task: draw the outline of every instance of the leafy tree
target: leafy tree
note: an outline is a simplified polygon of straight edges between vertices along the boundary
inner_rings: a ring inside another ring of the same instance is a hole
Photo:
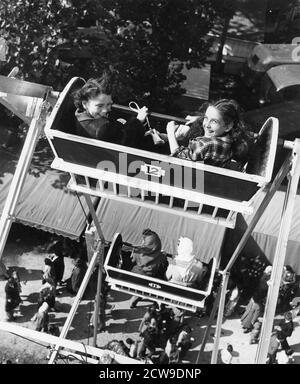
[[[69,78],[76,75],[86,78],[99,76],[105,69],[110,69],[116,75],[117,95],[116,101],[124,103],[133,98],[158,110],[166,110],[174,98],[183,92],[180,85],[184,77],[180,72],[180,65],[170,64],[185,62],[188,67],[199,67],[205,62],[210,46],[210,41],[207,37],[216,16],[212,0],[53,0],[2,0],[0,4],[0,34],[6,38],[9,46],[8,61],[9,68],[15,65],[20,67],[25,79],[51,85],[56,89],[62,89]],[[82,27],[88,27],[92,25],[98,25],[88,33],[82,33]],[[69,66],[62,59],[64,51],[68,57]]]
[[[236,6],[237,0],[222,0],[216,3],[216,6],[217,12],[222,21],[222,30],[220,38],[220,42],[217,54],[216,61],[216,67],[217,71],[221,71],[223,54],[223,50],[226,40],[227,34],[229,27],[230,21],[234,15],[236,11]]]

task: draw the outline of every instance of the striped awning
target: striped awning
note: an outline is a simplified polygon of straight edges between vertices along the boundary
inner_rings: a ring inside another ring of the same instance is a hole
[[[77,239],[84,231],[86,224],[86,215],[88,215],[88,210],[84,198],[78,196],[73,192],[67,189],[67,185],[69,178],[68,174],[51,169],[50,166],[52,159],[47,142],[44,140],[39,144],[37,149],[34,154],[33,160],[26,178],[24,186],[17,204],[14,220],[18,222],[73,239]],[[0,152],[0,214],[2,212],[9,189],[18,160],[18,156],[13,151],[9,151],[2,149]]]

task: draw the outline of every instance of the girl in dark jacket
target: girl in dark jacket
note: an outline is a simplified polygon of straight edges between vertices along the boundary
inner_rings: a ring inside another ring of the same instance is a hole
[[[111,80],[106,73],[99,79],[89,79],[82,88],[74,93],[74,102],[77,109],[75,113],[76,121],[76,133],[80,136],[87,137],[137,148],[142,148],[142,143],[144,139],[145,130],[143,124],[148,114],[148,110],[145,106],[139,110],[136,118],[133,118],[123,124],[119,121],[112,118],[111,112],[112,104],[112,91]]]

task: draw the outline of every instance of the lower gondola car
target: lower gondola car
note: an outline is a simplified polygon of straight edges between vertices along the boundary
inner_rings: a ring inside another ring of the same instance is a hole
[[[106,279],[113,289],[128,293],[146,299],[160,302],[167,305],[171,305],[188,310],[195,311],[199,308],[203,308],[205,304],[205,299],[210,295],[212,288],[217,265],[217,261],[214,257],[205,267],[205,273],[203,277],[196,287],[170,282],[166,280],[130,272],[132,265],[129,254],[122,252],[122,235],[116,232],[106,257],[104,265],[106,273]],[[168,262],[172,262],[170,258]]]

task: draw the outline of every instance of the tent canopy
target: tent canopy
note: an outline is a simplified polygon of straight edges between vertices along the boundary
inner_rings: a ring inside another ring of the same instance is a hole
[[[64,236],[76,239],[81,235],[85,228],[86,224],[86,218],[85,214],[88,215],[88,210],[85,201],[83,197],[79,197],[73,192],[67,189],[67,185],[69,178],[68,174],[50,169],[50,164],[53,158],[49,154],[49,148],[47,143],[42,140],[38,145],[37,149],[34,154],[33,160],[28,173],[16,208],[15,221]],[[2,212],[9,189],[17,164],[19,156],[7,150],[0,150],[0,212]]]
[[[271,264],[274,259],[275,252],[279,231],[285,193],[284,191],[277,191],[265,211],[262,215],[253,232],[242,253],[248,256],[255,256],[259,254],[264,255]],[[300,274],[300,210],[296,207],[300,207],[300,195],[297,194],[295,204],[289,236],[289,240],[287,244],[287,249],[285,263],[291,266],[297,274]],[[239,215],[237,219],[235,229],[227,231],[226,238],[223,249],[224,259],[228,260],[248,226],[251,217],[246,217]]]
[[[116,232],[120,232],[124,241],[134,245],[141,245],[142,233],[143,229],[149,228],[157,233],[161,238],[163,250],[170,254],[176,255],[178,239],[182,236],[191,238],[194,244],[194,254],[202,261],[207,263],[214,257],[218,258],[225,233],[225,227],[192,219],[188,219],[171,213],[164,213],[151,209],[133,205],[128,203],[120,202],[102,198],[97,210],[97,215],[101,223],[104,236],[106,240],[111,241]]]

